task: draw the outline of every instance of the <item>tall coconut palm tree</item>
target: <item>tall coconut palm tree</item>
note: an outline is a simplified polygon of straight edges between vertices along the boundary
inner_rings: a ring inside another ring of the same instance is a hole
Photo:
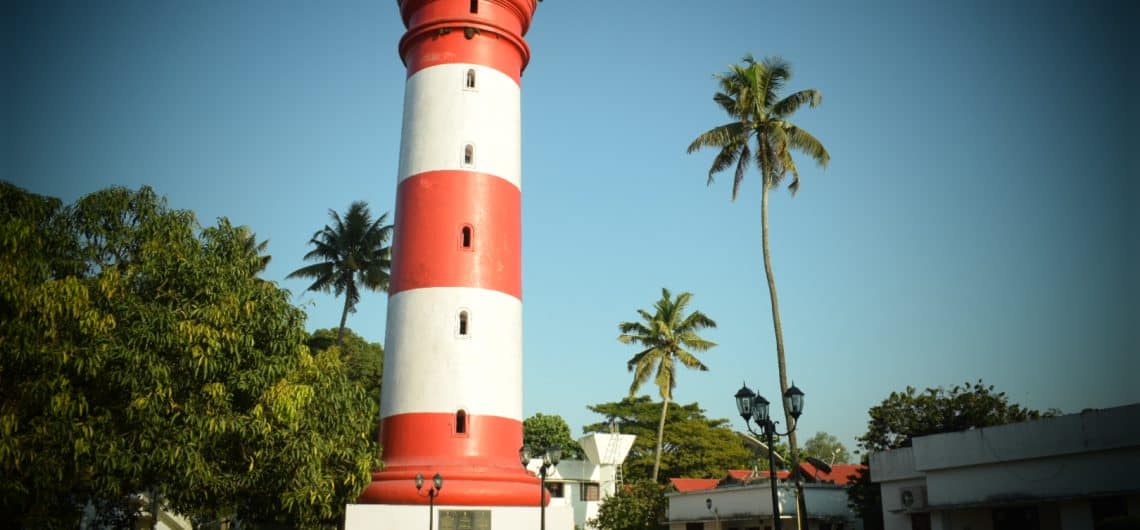
[[[635,374],[629,392],[631,398],[642,385],[649,380],[651,373],[655,373],[654,381],[663,400],[661,415],[659,422],[652,480],[656,483],[660,466],[665,419],[672,392],[676,385],[675,373],[676,361],[688,368],[707,372],[708,367],[693,355],[689,349],[701,352],[708,350],[717,344],[700,337],[697,332],[703,329],[716,327],[716,322],[698,310],[686,315],[685,310],[692,297],[692,293],[682,292],[674,299],[668,289],[662,288],[662,298],[655,303],[653,315],[641,308],[637,312],[641,318],[641,322],[622,322],[619,326],[619,341],[625,344],[636,344],[645,348],[627,361],[627,369]]]
[[[741,64],[731,66],[729,70],[716,76],[720,89],[712,98],[729,115],[730,121],[698,136],[688,147],[689,154],[708,146],[719,150],[709,170],[707,184],[712,186],[715,174],[736,165],[731,195],[734,202],[747,167],[754,161],[762,177],[761,218],[763,257],[770,299],[776,344],[781,396],[788,390],[785,353],[776,286],[770,256],[768,207],[769,191],[779,185],[790,172],[789,190],[794,196],[799,186],[799,174],[791,153],[795,150],[804,153],[822,167],[827,166],[831,157],[819,140],[803,129],[790,122],[789,117],[804,104],[814,108],[821,103],[822,93],[813,89],[800,90],[782,98],[778,95],[791,77],[790,64],[779,58],[769,57],[759,62],[747,54]],[[788,440],[793,463],[798,461],[797,442],[794,431]],[[786,424],[791,428],[795,421],[784,407]]]
[[[378,291],[386,291],[389,285],[389,273],[391,262],[391,248],[389,244],[392,233],[392,225],[385,225],[387,213],[373,219],[366,203],[361,200],[352,203],[343,218],[334,210],[328,210],[333,223],[315,232],[310,241],[315,248],[304,256],[304,260],[315,262],[290,273],[286,278],[310,278],[314,280],[307,290],[314,291],[332,292],[337,296],[343,295],[345,300],[337,336],[338,344],[342,339],[348,314],[355,311],[355,306],[359,302],[362,288]]]

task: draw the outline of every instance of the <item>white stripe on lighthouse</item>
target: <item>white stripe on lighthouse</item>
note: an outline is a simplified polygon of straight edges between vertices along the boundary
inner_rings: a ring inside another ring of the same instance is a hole
[[[398,177],[400,181],[417,174],[435,170],[466,169],[499,176],[520,187],[521,173],[521,126],[520,87],[513,79],[495,69],[473,64],[444,64],[423,69],[407,79]],[[475,70],[475,89],[466,88],[466,71]],[[469,144],[473,145],[473,161],[468,165],[464,160],[464,147]]]
[[[386,392],[381,407],[381,418],[406,413],[434,412],[451,413],[462,410],[471,415],[493,415],[522,421],[522,306],[518,299],[497,291],[475,288],[438,287],[414,289],[393,294],[389,300],[382,388],[399,388],[399,392]],[[468,311],[467,335],[459,334],[459,311]]]

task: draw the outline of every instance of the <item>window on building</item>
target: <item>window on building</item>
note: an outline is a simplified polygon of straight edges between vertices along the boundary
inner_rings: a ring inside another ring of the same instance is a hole
[[[471,13],[478,13],[478,0],[470,0],[469,7],[470,14]]]
[[[456,434],[467,434],[467,415],[464,410],[460,410],[456,412],[455,423],[455,430]]]
[[[462,310],[459,314],[459,323],[458,332],[460,336],[464,336],[468,335],[469,327],[469,314],[467,310]]]
[[[466,166],[472,166],[474,162],[474,148],[473,144],[466,144],[464,148],[463,155],[463,164]]]
[[[550,494],[551,498],[561,498],[565,497],[565,484],[561,482],[546,482],[546,488]]]
[[[466,250],[471,249],[472,243],[472,228],[468,225],[464,225],[461,230],[461,247]]]
[[[467,69],[465,77],[465,88],[470,89],[474,89],[476,86],[476,73],[474,69]]]
[[[600,498],[600,486],[596,483],[582,483],[580,489],[580,501],[598,501]]]

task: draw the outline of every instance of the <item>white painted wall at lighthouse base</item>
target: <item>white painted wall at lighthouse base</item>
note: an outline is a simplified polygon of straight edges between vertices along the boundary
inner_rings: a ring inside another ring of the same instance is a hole
[[[345,530],[408,530],[427,527],[428,519],[428,507],[420,505],[393,505],[349,504],[346,508]],[[491,530],[533,530],[540,526],[540,507],[445,506],[437,504],[433,518],[433,529],[439,528],[439,509],[476,510],[491,510]],[[546,508],[546,529],[551,530],[573,530],[574,526],[572,510],[570,506],[552,504]]]

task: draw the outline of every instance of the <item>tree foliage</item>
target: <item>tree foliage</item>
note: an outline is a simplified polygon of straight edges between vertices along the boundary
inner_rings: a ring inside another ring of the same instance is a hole
[[[722,478],[729,469],[749,468],[754,457],[741,440],[730,428],[728,420],[707,418],[697,402],[686,405],[677,405],[669,409],[661,455],[660,476],[663,480],[672,477],[703,478]],[[626,398],[618,402],[601,403],[587,407],[592,411],[605,416],[608,420],[583,427],[585,432],[610,432],[610,418],[619,425],[621,433],[637,435],[624,466],[625,476],[631,480],[651,479],[654,462],[655,436],[660,410],[660,403],[652,401],[647,395],[634,398]]]
[[[1005,392],[996,392],[993,386],[979,381],[954,386],[948,390],[942,387],[930,388],[920,392],[909,386],[903,392],[893,392],[879,404],[870,409],[867,432],[858,438],[858,444],[865,454],[910,446],[914,437],[1020,422],[1060,414],[1053,408],[1044,413],[1009,402]],[[871,482],[869,468],[848,489],[848,503],[864,520],[865,528],[882,528],[881,495],[879,485]]]
[[[701,352],[709,350],[717,344],[698,336],[700,330],[716,327],[716,323],[702,312],[696,311],[686,314],[686,308],[692,297],[692,293],[682,292],[674,298],[668,289],[662,288],[662,297],[655,304],[653,313],[639,309],[640,321],[622,322],[619,326],[621,333],[617,339],[624,344],[634,344],[644,348],[627,361],[627,369],[635,374],[628,393],[632,397],[652,376],[662,398],[662,406],[658,421],[656,455],[651,480],[657,481],[668,405],[672,398],[672,392],[676,385],[676,367],[678,363],[687,368],[705,371],[709,369],[690,350]]]
[[[882,402],[869,410],[869,419],[866,433],[858,438],[858,445],[868,453],[909,446],[913,437],[1020,422],[1058,414],[1057,410],[1050,410],[1043,413],[1010,403],[1004,392],[995,392],[992,385],[986,386],[980,381],[953,386],[950,390],[941,387],[929,388],[921,392],[909,386],[902,392],[893,392]]]
[[[749,53],[743,59],[741,64],[731,65],[729,70],[716,76],[720,89],[713,97],[714,101],[729,117],[730,121],[703,133],[693,140],[688,148],[690,154],[706,147],[719,150],[708,174],[708,184],[712,184],[715,174],[735,166],[731,199],[736,200],[747,167],[753,162],[761,173],[763,190],[767,190],[779,185],[789,172],[793,176],[787,188],[794,194],[799,188],[799,173],[791,152],[799,151],[807,155],[823,168],[830,162],[830,155],[818,139],[790,121],[791,115],[805,104],[814,108],[822,102],[822,94],[814,89],[804,89],[781,98],[780,93],[792,76],[790,63],[776,57],[768,57],[758,62]]]
[[[76,527],[82,506],[123,506],[123,499],[143,492],[175,512],[202,518],[238,517],[251,523],[274,522],[309,528],[336,521],[345,504],[366,484],[377,450],[367,436],[377,410],[361,390],[350,384],[337,354],[311,354],[305,346],[304,313],[289,304],[289,293],[255,276],[264,264],[248,231],[223,219],[203,230],[190,212],[172,209],[150,189],[109,188],[84,197],[69,207],[0,182],[0,316],[0,475],[0,517],[18,527]]]
[[[345,365],[346,375],[351,382],[362,388],[372,402],[378,404],[380,400],[384,350],[380,343],[369,342],[349,328],[345,328],[339,347],[341,358]],[[318,329],[312,333],[306,341],[311,353],[315,354],[336,346],[338,329]]]
[[[805,457],[810,456],[829,464],[836,463],[848,463],[850,460],[850,456],[846,448],[836,436],[822,431],[817,433],[804,444],[803,454]]]
[[[288,278],[306,278],[314,280],[306,290],[313,291],[332,292],[337,296],[344,296],[345,300],[338,330],[338,339],[345,329],[347,314],[354,312],[363,290],[387,291],[390,279],[391,251],[389,244],[393,229],[392,225],[385,225],[387,212],[373,219],[366,203],[360,200],[352,203],[343,217],[334,210],[328,210],[333,223],[315,232],[309,242],[314,248],[304,256],[304,261],[315,262],[289,273]]]
[[[542,451],[555,445],[561,446],[562,459],[585,460],[585,454],[578,442],[572,438],[570,428],[564,419],[559,415],[545,415],[541,413],[536,414],[524,420],[523,425],[524,432],[523,437],[524,445],[531,447],[535,451]]]
[[[663,486],[648,480],[641,480],[617,491],[613,496],[607,498],[600,506],[597,517],[588,521],[589,525],[602,530],[663,530],[669,527],[665,522],[668,505]]]

